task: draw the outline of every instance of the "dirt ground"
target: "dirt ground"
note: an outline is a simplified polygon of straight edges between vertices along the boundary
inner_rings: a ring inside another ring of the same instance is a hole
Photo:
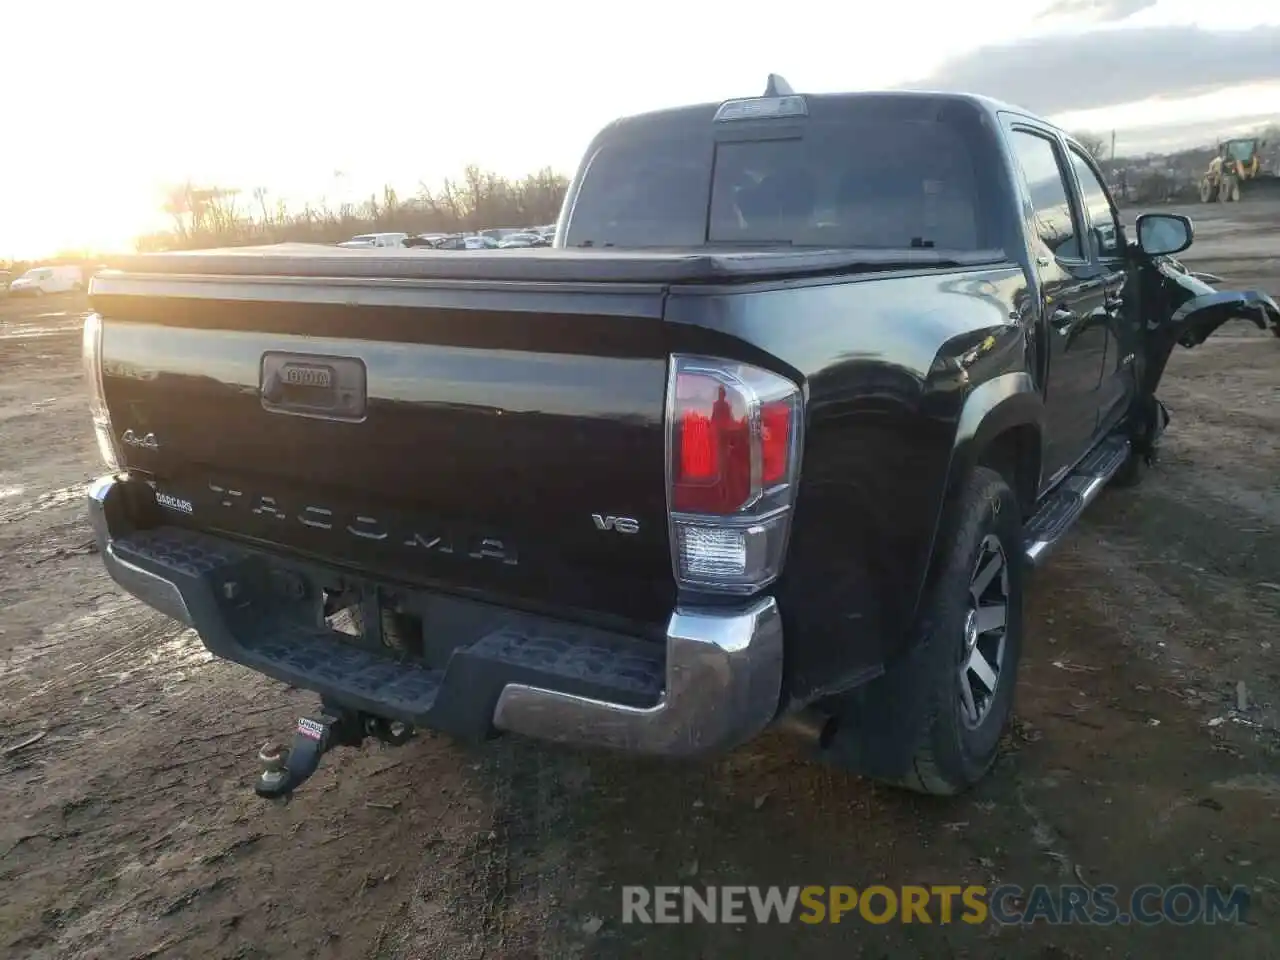
[[[97,471],[78,361],[81,300],[0,301],[0,952],[12,958],[295,957],[473,958],[654,957],[1280,957],[1280,341],[1239,324],[1172,362],[1162,395],[1174,415],[1162,460],[1138,490],[1108,492],[1033,583],[1016,724],[993,775],[971,794],[948,802],[903,795],[807,762],[793,741],[772,735],[714,764],[670,764],[553,749],[509,738],[471,749],[427,735],[404,747],[336,751],[289,805],[266,804],[251,793],[255,750],[313,704],[311,697],[209,657],[191,634],[118,592],[93,553],[81,495]],[[1252,893],[1244,925],[1147,928],[941,925],[623,926],[622,884],[735,884],[1084,883],[1131,888],[1141,883],[1244,884]],[[1280,243],[1240,258],[1238,232],[1280,229],[1280,211],[1202,210],[1200,261],[1226,278],[1280,292]]]

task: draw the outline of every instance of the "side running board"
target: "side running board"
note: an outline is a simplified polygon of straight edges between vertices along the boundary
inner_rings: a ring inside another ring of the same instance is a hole
[[[1041,506],[1034,516],[1024,526],[1024,559],[1031,566],[1039,566],[1075,523],[1083,512],[1132,454],[1130,441],[1125,437],[1113,436],[1105,440],[1086,457]]]

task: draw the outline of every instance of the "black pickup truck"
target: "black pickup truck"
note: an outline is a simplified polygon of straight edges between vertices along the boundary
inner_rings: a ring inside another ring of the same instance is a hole
[[[1155,394],[1172,348],[1199,344],[1230,318],[1280,323],[1280,309],[1263,293],[1217,292],[1168,259],[1192,243],[1192,224],[1180,215],[1142,215],[1129,239],[1094,160],[1064,132],[1022,110],[975,96],[918,92],[800,96],[772,78],[766,96],[655,112],[614,122],[594,139],[568,191],[552,249],[515,251],[351,250],[295,245],[137,256],[95,277],[83,341],[97,438],[110,473],[91,486],[88,508],[109,574],[131,594],[197,631],[210,652],[321,696],[319,715],[300,719],[291,749],[266,748],[258,792],[286,794],[310,774],[324,749],[374,736],[395,744],[420,726],[475,740],[503,732],[671,757],[726,751],[777,723],[805,735],[819,755],[863,774],[934,794],[961,791],[987,772],[1010,714],[1022,643],[1023,581],[1106,485],[1138,481],[1169,418]]]

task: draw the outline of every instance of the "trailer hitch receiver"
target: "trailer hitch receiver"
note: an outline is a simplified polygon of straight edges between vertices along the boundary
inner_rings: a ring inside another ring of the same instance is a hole
[[[360,746],[366,737],[370,736],[394,746],[402,745],[412,737],[414,730],[409,725],[322,704],[322,709],[316,717],[299,717],[295,728],[292,746],[285,748],[269,741],[259,750],[258,759],[261,770],[253,788],[259,796],[270,799],[287,798],[318,769],[321,757],[331,749],[340,746]]]

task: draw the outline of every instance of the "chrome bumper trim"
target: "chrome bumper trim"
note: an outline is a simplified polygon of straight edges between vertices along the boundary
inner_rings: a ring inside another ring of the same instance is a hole
[[[630,752],[670,756],[688,756],[727,750],[761,732],[775,717],[781,690],[783,650],[781,620],[775,600],[770,596],[742,612],[678,609],[668,623],[665,691],[656,705],[645,708],[626,706],[519,684],[506,685],[494,711],[494,725],[499,729],[556,742],[602,746]]]

